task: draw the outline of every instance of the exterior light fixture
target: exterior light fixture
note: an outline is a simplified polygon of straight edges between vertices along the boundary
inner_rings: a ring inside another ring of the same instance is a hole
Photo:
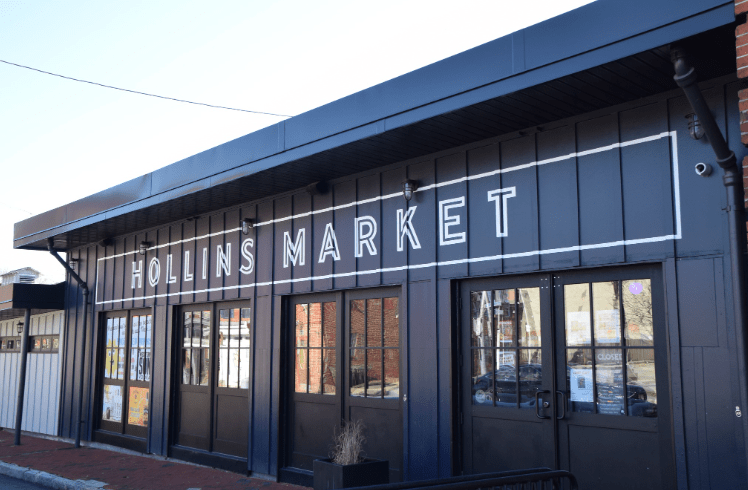
[[[704,131],[700,121],[695,113],[690,113],[685,116],[687,120],[689,133],[692,138],[696,140],[701,139],[704,135]]]
[[[241,230],[242,234],[246,235],[250,233],[248,232],[253,228],[255,223],[253,219],[246,218],[241,221]]]
[[[418,183],[415,181],[409,179],[402,182],[403,194],[406,201],[410,201],[412,198],[414,193],[418,188]]]
[[[145,255],[145,254],[147,250],[150,246],[150,243],[145,241],[144,241],[140,243],[138,253],[141,255]]]
[[[17,332],[18,334],[22,334],[23,333],[24,323],[25,322],[21,321],[17,323]]]
[[[69,264],[70,268],[74,271],[76,270],[79,259],[71,258],[69,258]]]

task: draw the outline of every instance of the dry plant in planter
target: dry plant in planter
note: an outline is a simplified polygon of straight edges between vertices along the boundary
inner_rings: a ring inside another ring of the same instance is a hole
[[[339,433],[334,436],[334,445],[330,456],[333,463],[341,465],[348,465],[360,463],[364,461],[363,450],[363,446],[366,440],[363,434],[365,426],[361,419],[353,421],[348,421],[344,422],[343,427]]]

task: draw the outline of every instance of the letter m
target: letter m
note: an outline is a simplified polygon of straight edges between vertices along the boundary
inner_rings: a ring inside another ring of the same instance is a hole
[[[284,232],[284,242],[283,265],[284,268],[289,267],[289,262],[295,266],[298,264],[302,266],[305,264],[305,228],[301,228],[298,232],[295,242],[291,241],[291,238],[289,232]]]

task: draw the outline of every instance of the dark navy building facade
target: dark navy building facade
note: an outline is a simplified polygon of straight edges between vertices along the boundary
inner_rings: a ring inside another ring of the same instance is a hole
[[[307,484],[315,458],[325,458],[340,420],[363,420],[367,427],[367,455],[389,461],[391,482],[541,466],[571,470],[584,488],[741,488],[746,485],[745,348],[736,306],[742,302],[728,216],[731,205],[712,146],[688,121],[695,108],[675,82],[672,53],[681,48],[699,74],[699,89],[731,151],[742,161],[739,89],[734,50],[737,6],[728,2],[619,2],[600,1],[218,147],[122,185],[15,225],[16,248],[66,250],[92,294],[86,307],[77,281],[68,280],[60,436],[74,437],[76,410],[83,411],[82,438]]]

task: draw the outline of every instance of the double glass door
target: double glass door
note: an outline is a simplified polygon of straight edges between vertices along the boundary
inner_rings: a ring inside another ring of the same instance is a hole
[[[151,368],[151,344],[153,324],[153,317],[149,310],[108,312],[103,319],[103,350],[99,370],[102,382],[101,389],[101,401],[98,428],[110,434],[99,433],[96,438],[120,444],[124,441],[113,441],[106,435],[121,435],[130,436],[127,446],[144,451],[149,420]]]
[[[286,337],[288,374],[285,434],[285,471],[294,473],[293,477],[282,477],[286,479],[304,483],[300,476],[312,470],[313,459],[328,457],[333,440],[343,421],[364,421],[366,442],[364,449],[367,457],[389,460],[391,481],[401,481],[402,463],[402,422],[400,380],[400,312],[399,289],[385,289],[316,295],[293,298],[287,311]]]
[[[666,340],[660,275],[657,268],[639,267],[622,269],[488,279],[465,282],[461,288],[461,351],[462,467],[466,474],[536,467],[547,467],[571,470],[580,481],[580,488],[668,488],[674,484],[667,381]]]
[[[247,458],[248,438],[249,403],[248,397],[251,374],[251,310],[248,302],[213,305],[191,306],[183,309],[179,318],[179,366],[176,373],[178,378],[178,391],[175,444],[179,446],[243,458]]]

